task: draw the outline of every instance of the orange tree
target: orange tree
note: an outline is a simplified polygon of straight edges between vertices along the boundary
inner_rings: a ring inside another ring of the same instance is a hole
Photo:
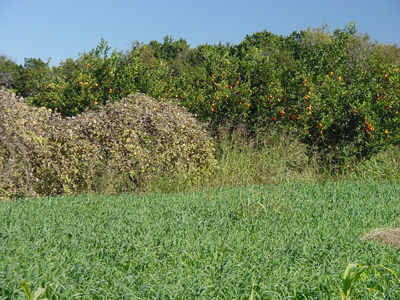
[[[21,95],[24,97],[28,97],[37,93],[41,88],[41,84],[48,81],[52,80],[52,71],[50,67],[49,68],[50,58],[46,63],[40,59],[30,58],[26,58],[23,66],[17,69],[15,76],[15,83],[13,87],[16,93]]]
[[[149,45],[145,45],[135,42],[132,47],[127,56],[128,61],[131,68],[134,68],[135,72],[135,76],[132,77],[132,81],[130,84],[134,86],[138,92],[144,93],[150,95],[155,98],[160,98],[164,97],[169,89],[171,89],[172,79],[172,72],[166,60],[162,57],[158,57],[157,52]]]
[[[399,127],[399,88],[400,80],[397,69],[378,63],[373,52],[366,56],[364,61],[351,60],[349,49],[357,40],[355,33],[355,27],[350,25],[343,30],[336,30],[330,43],[326,44],[315,45],[313,51],[309,52],[302,69],[296,72],[282,73],[282,86],[288,108],[295,112],[295,118],[288,116],[286,109],[277,116],[277,122],[281,116],[280,123],[295,129],[296,133],[308,146],[311,155],[317,153],[321,162],[331,164],[340,168],[350,163],[354,163],[371,156],[390,144],[398,144],[400,136]]]
[[[180,71],[180,76],[174,78],[167,91],[164,97],[168,99],[175,99],[182,105],[188,108],[191,112],[196,114],[202,121],[211,123],[215,127],[229,123],[235,123],[242,122],[247,118],[250,105],[250,79],[246,74],[241,72],[241,68],[239,60],[231,54],[229,46],[217,45],[219,46],[204,45],[197,48],[197,63],[183,67]]]
[[[134,44],[132,48],[128,53],[124,54],[115,50],[110,53],[110,48],[103,39],[99,45],[88,53],[84,53],[75,61],[68,59],[59,66],[38,73],[29,83],[33,88],[28,89],[30,103],[36,106],[43,106],[59,112],[64,116],[74,116],[88,109],[95,109],[108,102],[118,101],[130,93],[139,92],[145,93],[157,98],[162,97],[170,87],[166,86],[166,82],[171,83],[171,71],[165,60],[156,58],[146,45]],[[26,69],[30,71],[32,68]]]
[[[310,32],[291,35],[286,39],[264,32],[246,38],[246,42],[236,47],[220,45],[203,45],[196,48],[196,60],[181,68],[178,76],[173,76],[162,82],[166,88],[162,97],[175,100],[197,115],[203,121],[208,122],[215,128],[228,123],[232,125],[244,123],[251,132],[264,128],[277,128],[290,130],[308,145],[310,156],[316,153],[322,163],[331,164],[340,168],[351,162],[357,162],[374,154],[388,145],[399,143],[398,112],[399,79],[395,68],[383,63],[376,51],[364,51],[363,46],[370,47],[363,36],[361,39],[352,23],[343,30],[336,29],[332,35],[325,34],[323,38],[310,38]],[[304,35],[307,41],[303,41]]]
[[[221,45],[207,45],[199,46],[196,50],[196,62],[180,69],[180,76],[172,77],[170,82],[166,83],[168,87],[163,97],[169,99],[173,99],[197,115],[201,121],[209,123],[212,129],[227,125],[234,126],[240,123],[246,125],[249,131],[253,131],[262,126],[266,126],[271,120],[282,92],[273,59],[269,56],[262,55],[261,50],[251,45],[239,56],[233,46]]]
[[[134,80],[138,75],[137,65],[129,61],[125,55],[115,50],[108,56],[110,48],[103,39],[100,44],[93,50],[88,53],[84,53],[75,63],[75,67],[71,69],[64,65],[60,67],[52,69],[52,77],[41,78],[35,82],[36,88],[28,100],[35,106],[43,106],[57,111],[66,116],[72,116],[80,113],[89,108],[95,108],[99,105],[103,105],[109,101],[116,101],[121,99],[128,94],[135,91]]]
[[[281,70],[276,66],[276,56],[272,55],[268,56],[262,55],[262,50],[255,47],[249,47],[242,59],[242,65],[249,80],[250,87],[249,94],[250,105],[248,112],[248,129],[252,132],[270,127],[276,125],[277,118],[287,117],[288,118],[296,117],[296,112],[291,109],[285,97],[285,92],[282,88],[279,71]]]
[[[5,55],[0,55],[0,86],[3,86],[9,89],[11,89],[15,87],[15,85],[19,71],[23,68],[20,66],[11,58]]]

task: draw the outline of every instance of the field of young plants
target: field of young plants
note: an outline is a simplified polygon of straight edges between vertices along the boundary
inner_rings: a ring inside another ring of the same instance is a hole
[[[220,188],[187,193],[107,196],[67,196],[4,202],[0,204],[0,218],[3,224],[0,229],[0,299],[25,299],[18,282],[24,278],[32,282],[32,290],[42,287],[51,291],[52,299],[340,299],[339,287],[344,288],[343,274],[349,263],[358,262],[368,266],[382,265],[400,275],[400,257],[398,248],[362,238],[374,228],[399,226],[400,210],[400,187],[395,184],[328,183],[315,185],[301,184],[286,184],[270,186],[250,186],[234,189]],[[358,299],[400,299],[400,282],[390,271],[382,267],[377,267],[380,276],[372,269],[366,272],[366,277],[356,282],[352,294]]]

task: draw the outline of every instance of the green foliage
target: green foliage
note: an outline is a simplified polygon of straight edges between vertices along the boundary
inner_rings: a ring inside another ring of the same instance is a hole
[[[26,279],[22,279],[20,283],[20,284],[26,295],[28,299],[29,300],[50,300],[50,295],[49,288],[38,288],[34,294],[32,296],[32,292],[30,287],[31,283]],[[42,296],[42,295],[46,298],[38,298]]]
[[[379,278],[384,279],[378,269],[383,269],[387,271],[393,275],[397,280],[400,285],[400,280],[396,273],[391,269],[386,267],[381,264],[374,266],[370,266],[360,263],[349,263],[344,273],[343,278],[343,288],[338,286],[341,298],[341,300],[346,300],[351,299],[350,297],[354,294],[353,291],[356,287],[356,283],[361,282],[366,279],[367,275],[372,269],[376,274]],[[387,299],[387,297],[385,297],[385,293],[379,291],[375,289],[371,289],[371,292],[380,293]]]
[[[162,60],[166,62],[173,76],[179,76],[182,68],[186,67],[189,62],[193,59],[194,50],[191,50],[189,45],[185,39],[181,38],[179,40],[175,40],[170,36],[166,36],[163,40],[163,44],[156,41],[150,41],[148,45],[146,45],[157,60]]]
[[[79,114],[89,108],[97,109],[101,105],[118,100],[131,93],[137,91],[132,84],[137,73],[135,68],[122,53],[115,50],[109,55],[110,48],[103,39],[100,44],[94,49],[88,53],[83,53],[77,62],[66,61],[59,67],[55,68],[51,71],[53,76],[50,80],[40,80],[35,83],[37,87],[29,99],[30,103],[35,106],[48,108],[57,111],[64,116],[71,116]]]
[[[245,123],[250,133],[268,128],[289,130],[303,142],[308,145],[309,155],[318,157],[322,164],[334,166],[334,171],[343,171],[347,165],[354,165],[365,159],[369,159],[375,154],[391,145],[397,145],[399,141],[399,87],[400,81],[396,65],[382,63],[381,54],[367,36],[359,35],[354,24],[350,23],[344,30],[336,29],[332,35],[326,26],[321,29],[311,30],[285,38],[276,36],[266,31],[247,36],[244,42],[235,47],[229,46],[200,46],[196,49],[201,60],[200,64],[182,71],[177,83],[164,97],[175,98],[202,120],[210,123],[214,129],[228,123],[234,126]]]
[[[210,122],[217,127],[229,121],[236,124],[247,118],[248,107],[250,106],[249,97],[250,90],[249,85],[245,78],[246,74],[241,77],[236,76],[242,67],[238,62],[237,58],[231,56],[229,47],[217,46],[219,47],[205,45],[198,50],[198,54],[202,61],[203,67],[199,69],[194,67],[182,72],[183,74],[176,85],[176,88],[171,90],[167,97],[174,97],[196,114],[201,120]]]
[[[293,80],[285,89],[287,110],[283,109],[280,122],[297,129],[297,135],[308,145],[311,155],[316,150],[322,160],[339,165],[344,165],[347,159],[347,163],[358,162],[365,158],[369,158],[388,145],[396,145],[400,138],[398,125],[399,119],[399,102],[397,90],[400,79],[397,71],[372,69],[356,75],[350,79],[347,72],[337,74],[332,71],[324,77],[319,79],[317,84],[312,78],[308,80],[307,76],[299,76],[297,80]],[[385,90],[381,89],[382,81],[386,81]],[[293,117],[285,117],[291,111]],[[351,83],[345,82],[351,79]],[[386,80],[390,75],[390,79]]]
[[[375,154],[389,145],[398,144],[400,136],[399,125],[399,117],[400,103],[399,92],[400,79],[398,71],[387,66],[376,64],[376,56],[372,54],[367,56],[364,61],[353,60],[348,50],[355,42],[354,27],[350,26],[342,31],[336,30],[332,38],[328,44],[314,44],[312,48],[318,48],[317,52],[311,52],[307,58],[306,68],[301,71],[286,73],[282,79],[283,99],[284,105],[277,106],[280,110],[277,119],[280,123],[295,129],[300,140],[307,144],[311,155],[317,153],[323,164],[330,164],[342,170],[346,164],[356,163]]]
[[[2,86],[8,89],[10,89],[14,88],[18,73],[21,67],[16,64],[11,58],[5,55],[0,55],[0,86]]]
[[[171,83],[171,70],[167,62],[162,59],[157,58],[156,51],[149,46],[151,45],[145,45],[137,43],[134,43],[131,50],[129,51],[127,55],[131,65],[137,69],[137,75],[132,83],[140,92],[150,95],[155,98],[161,98],[169,88],[167,82]]]
[[[23,97],[27,97],[35,94],[39,90],[43,84],[51,82],[53,80],[53,76],[52,71],[49,66],[50,59],[46,62],[44,62],[40,59],[30,58],[26,58],[25,61],[24,66],[17,71],[19,71],[16,77],[15,84],[15,92]]]

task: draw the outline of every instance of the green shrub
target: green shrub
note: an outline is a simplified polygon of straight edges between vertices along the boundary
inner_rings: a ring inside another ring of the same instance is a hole
[[[400,101],[399,95],[400,79],[399,73],[396,68],[378,63],[376,55],[372,53],[365,56],[363,60],[352,58],[350,50],[357,41],[355,34],[355,28],[350,25],[344,30],[337,30],[329,44],[324,44],[313,46],[317,49],[306,59],[310,62],[300,70],[282,78],[283,96],[278,107],[279,111],[274,119],[287,128],[293,128],[301,141],[307,144],[311,155],[317,154],[323,164],[329,164],[341,169],[347,165],[359,162],[364,159],[368,159],[390,145],[398,145],[400,137],[399,119]]]
[[[36,94],[41,88],[42,84],[49,83],[53,80],[54,75],[51,68],[49,67],[50,59],[46,62],[42,61],[41,59],[31,58],[25,58],[24,65],[19,67],[16,71],[15,76],[15,82],[12,86],[12,89],[19,95],[26,97]]]
[[[136,44],[129,53],[124,54],[116,49],[109,54],[110,48],[103,38],[99,45],[88,53],[84,53],[75,61],[68,59],[58,67],[48,68],[43,67],[41,72],[34,72],[31,67],[24,69],[24,73],[35,74],[29,81],[30,85],[23,95],[29,96],[28,100],[31,105],[39,107],[45,107],[58,112],[65,117],[74,116],[83,112],[87,109],[96,109],[109,102],[119,101],[131,93],[140,92],[152,95],[157,98],[161,97],[167,89],[165,82],[169,77],[169,69],[163,62],[156,59],[150,59],[144,55],[146,48]]]
[[[15,61],[11,58],[5,55],[1,54],[0,57],[0,86],[3,86],[9,89],[10,89],[14,88],[20,66],[17,65]]]
[[[181,71],[182,76],[175,80],[179,83],[164,97],[177,98],[181,104],[197,115],[203,121],[210,122],[212,128],[216,129],[229,123],[233,126],[246,123],[251,131],[255,125],[259,126],[267,124],[271,113],[270,100],[281,90],[276,81],[277,78],[273,63],[270,58],[261,54],[261,50],[254,47],[247,49],[246,55],[241,58],[234,55],[229,47],[218,46],[218,47],[205,46],[198,49],[202,60],[201,67],[185,69]]]
[[[5,90],[1,90],[0,113],[2,117],[0,123],[0,197],[47,195],[83,192],[118,192],[135,190],[143,184],[159,176],[165,176],[176,172],[201,174],[213,168],[216,162],[213,156],[213,146],[209,135],[195,119],[183,109],[170,102],[157,101],[142,94],[131,95],[117,103],[109,103],[96,111],[89,111],[81,115],[64,119],[59,114],[44,108],[30,108],[23,99],[16,97]]]
[[[46,107],[58,112],[63,116],[73,116],[83,112],[88,108],[95,108],[108,102],[118,101],[130,93],[137,91],[133,83],[138,73],[135,62],[129,61],[126,56],[116,50],[116,49],[109,55],[110,48],[103,39],[100,44],[94,49],[87,53],[82,54],[78,60],[73,63],[65,63],[60,66],[50,70],[51,76],[47,78],[39,78],[34,82],[35,88],[32,89],[28,100],[32,105],[40,107]]]

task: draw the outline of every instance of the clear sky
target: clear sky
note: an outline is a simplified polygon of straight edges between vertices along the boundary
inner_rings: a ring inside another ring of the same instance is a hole
[[[395,43],[400,45],[400,0],[223,0],[172,0],[168,1],[152,0],[0,0],[0,54],[4,54],[14,59],[19,64],[23,64],[26,57],[40,58],[45,61],[52,56],[51,65],[57,65],[62,61],[70,57],[76,59],[80,53],[89,51],[98,45],[102,37],[108,42],[112,49],[127,50],[132,42],[137,41],[147,43],[152,40],[162,41],[163,37],[170,35],[175,39],[184,38],[193,47],[202,44],[232,43],[239,44],[245,36],[265,29],[275,34],[285,36],[309,27],[321,27],[325,21],[332,30],[336,28],[343,29],[348,22],[353,21],[357,24],[358,32],[370,34],[371,38],[382,43]]]

